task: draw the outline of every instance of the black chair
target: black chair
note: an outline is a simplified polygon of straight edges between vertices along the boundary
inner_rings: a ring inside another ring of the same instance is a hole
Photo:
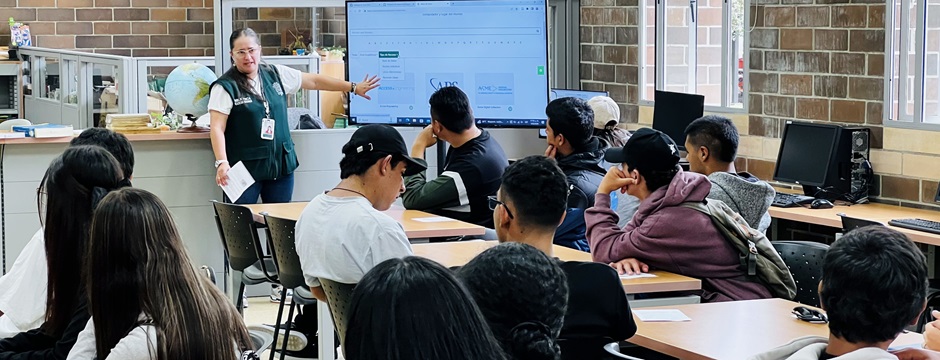
[[[603,348],[607,353],[617,358],[623,359],[638,360],[643,360],[638,358],[625,355],[620,352],[620,347],[618,342],[612,342],[604,345]]]
[[[239,290],[233,293],[232,300],[239,312],[243,312],[243,295],[246,285],[254,285],[266,282],[276,284],[280,283],[274,260],[269,256],[265,256],[258,233],[258,227],[249,209],[240,205],[224,203],[212,200],[215,213],[215,218],[225,251],[226,262],[233,272],[233,277],[240,280]]]
[[[819,307],[818,286],[821,276],[824,259],[830,246],[824,244],[804,241],[772,241],[772,244],[789,269],[797,285],[797,294],[793,300],[802,304]]]
[[[272,255],[277,265],[279,281],[283,288],[276,323],[281,324],[287,289],[293,289],[292,302],[288,314],[284,339],[289,338],[293,319],[293,314],[295,306],[311,305],[317,303],[305,281],[299,257],[296,250],[294,236],[296,221],[271,216],[266,213],[262,213],[268,228],[269,238],[273,250]],[[277,340],[279,331],[275,331],[273,343],[278,344]],[[282,348],[280,359],[285,359],[284,349]],[[270,355],[270,359],[274,360],[274,350]]]
[[[869,220],[851,217],[843,213],[838,214],[841,218],[843,231],[847,232],[861,227],[874,225],[883,226],[885,225],[880,222]]]
[[[339,340],[341,347],[344,343],[348,320],[351,316],[350,312],[350,308],[353,292],[356,284],[351,284],[341,283],[323,278],[319,278],[321,284],[328,300],[328,304],[334,324]]]

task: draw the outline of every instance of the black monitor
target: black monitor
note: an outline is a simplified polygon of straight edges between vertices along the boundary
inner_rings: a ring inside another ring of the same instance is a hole
[[[685,134],[685,129],[691,122],[702,117],[704,112],[704,95],[669,92],[656,90],[654,100],[654,111],[652,128],[661,131],[671,137],[679,147],[684,152]]]
[[[598,91],[578,90],[562,89],[552,88],[550,92],[549,100],[554,100],[559,98],[570,97],[578,98],[587,101],[594,97],[599,96],[609,96],[609,93],[606,91]]]
[[[830,167],[839,137],[841,129],[834,125],[797,122],[788,122],[785,127],[773,178],[773,180],[800,184],[804,186],[804,191],[808,193],[807,189],[825,186],[829,177]],[[806,194],[812,197],[816,194]]]

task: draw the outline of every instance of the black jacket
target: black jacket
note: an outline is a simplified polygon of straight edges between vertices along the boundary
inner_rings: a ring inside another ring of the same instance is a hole
[[[87,300],[84,294],[80,294],[80,299],[71,320],[61,336],[57,338],[44,333],[40,328],[21,333],[9,338],[0,340],[0,360],[64,360],[76,342],[78,335],[85,327],[90,317],[89,309],[87,307]]]
[[[594,205],[595,194],[600,183],[607,171],[606,164],[603,160],[607,144],[596,137],[592,137],[584,151],[558,158],[557,163],[566,176],[569,186],[570,192],[568,196],[568,209],[565,220],[556,231],[554,240],[556,244],[584,251],[590,251],[585,237],[585,224],[583,214],[584,210]]]

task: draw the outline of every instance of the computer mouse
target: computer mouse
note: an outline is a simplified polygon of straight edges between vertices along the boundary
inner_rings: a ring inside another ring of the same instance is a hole
[[[833,203],[828,200],[822,199],[814,199],[810,205],[811,210],[812,209],[829,209],[834,207]]]

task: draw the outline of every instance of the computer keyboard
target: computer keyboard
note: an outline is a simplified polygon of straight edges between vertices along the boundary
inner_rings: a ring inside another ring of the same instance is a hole
[[[933,221],[922,219],[895,219],[889,221],[889,225],[936,234],[940,234],[940,222]]]
[[[808,196],[800,195],[784,193],[777,192],[771,205],[778,207],[795,207],[812,201],[815,198]]]

